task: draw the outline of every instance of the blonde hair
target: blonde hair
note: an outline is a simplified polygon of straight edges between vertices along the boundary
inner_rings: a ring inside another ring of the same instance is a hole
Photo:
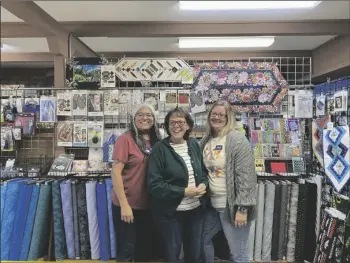
[[[214,136],[214,131],[211,126],[210,121],[210,116],[214,108],[218,106],[222,106],[225,108],[226,114],[227,123],[226,124],[223,128],[218,135],[219,137],[224,136],[229,132],[232,130],[236,130],[237,128],[236,120],[235,118],[235,114],[230,105],[229,102],[223,100],[219,100],[212,105],[208,113],[206,127],[206,132],[207,136],[212,137]]]

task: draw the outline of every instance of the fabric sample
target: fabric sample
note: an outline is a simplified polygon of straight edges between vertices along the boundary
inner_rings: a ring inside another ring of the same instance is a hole
[[[79,226],[78,213],[77,196],[76,183],[74,182],[72,182],[72,196],[73,212],[73,216],[74,234],[74,239],[75,255],[76,259],[80,259],[80,250],[79,231]]]
[[[61,196],[62,208],[64,224],[65,236],[67,251],[67,255],[69,259],[75,259],[75,252],[74,231],[73,206],[72,197],[72,185],[70,180],[66,180],[68,181],[65,181],[60,184]]]
[[[264,217],[265,197],[265,184],[259,181],[258,186],[258,196],[257,211],[257,215],[255,231],[254,252],[254,260],[257,261],[261,261],[262,247],[263,233],[264,221]]]
[[[27,216],[26,221],[26,223],[24,231],[24,235],[22,241],[21,249],[19,259],[21,261],[26,261],[28,257],[32,235],[33,230],[34,226],[34,222],[36,213],[39,194],[40,189],[40,185],[39,184],[37,185],[33,185],[33,188],[31,197]]]
[[[287,216],[288,196],[288,186],[284,181],[282,185],[281,183],[281,194],[279,223],[278,245],[277,252],[278,250],[277,257],[278,260],[282,260],[284,256],[284,245],[286,237],[286,234],[285,229],[288,222],[287,220]]]
[[[33,188],[33,185],[29,185],[25,183],[21,183],[19,190],[18,202],[15,219],[14,221],[14,225],[10,247],[9,260],[14,261],[18,261],[20,256],[22,243],[23,238],[26,224],[26,219],[27,219],[30,202]]]
[[[316,225],[317,207],[317,185],[313,183],[307,182],[306,181],[307,191],[307,205],[305,234],[305,242],[306,248],[304,252],[304,259],[307,261],[312,262],[313,260],[316,248],[316,242],[317,238],[315,226]]]
[[[293,262],[295,261],[296,235],[296,225],[297,221],[298,205],[299,185],[295,183],[292,183],[291,192],[290,204],[289,215],[288,236],[287,249],[286,258],[288,262]]]
[[[97,197],[97,205],[98,225],[99,229],[100,247],[100,254],[101,260],[105,261],[111,259],[110,243],[109,228],[109,224],[107,202],[106,186],[103,182],[99,182],[96,187]]]
[[[8,260],[10,251],[11,239],[14,227],[14,223],[18,201],[18,198],[20,187],[21,182],[15,181],[8,183],[6,195],[6,201],[4,205],[4,214],[1,227],[1,251],[0,260]]]
[[[106,179],[106,183],[107,199],[108,214],[109,222],[109,230],[110,238],[111,252],[111,256],[112,258],[116,258],[116,249],[117,245],[116,242],[115,231],[113,222],[112,209],[112,205],[111,194],[113,186],[112,184],[112,180],[110,179]]]
[[[0,222],[0,227],[1,225],[4,209],[6,197],[7,183],[3,183],[5,184],[1,184],[1,189],[0,187],[1,194],[0,199],[1,197],[0,203],[1,201],[0,214],[1,212],[0,217],[1,217]]]
[[[91,259],[96,260],[100,258],[100,247],[99,232],[98,225],[97,210],[96,189],[96,181],[91,181],[86,183],[86,193],[87,207],[88,219],[89,233],[90,239],[91,255]]]
[[[28,260],[35,260],[41,257],[47,253],[47,249],[49,241],[49,224],[50,220],[49,218],[51,191],[51,184],[46,183],[41,185],[37,207],[37,211],[35,216],[33,232],[28,256]]]
[[[304,253],[306,248],[305,245],[306,222],[307,205],[308,189],[306,184],[299,184],[299,190],[298,203],[297,210],[298,208],[297,216],[296,233],[295,254],[295,261],[298,262],[303,262],[304,260]]]
[[[271,248],[271,260],[273,261],[277,261],[278,259],[278,243],[280,227],[281,206],[281,193],[282,187],[278,182],[276,183],[275,184],[275,195],[274,202],[273,223],[272,235]]]
[[[68,257],[67,256],[67,252],[65,236],[64,220],[62,210],[62,205],[60,185],[61,181],[56,181],[52,183],[52,200],[53,216],[54,244],[55,252],[55,256],[56,260],[63,260]]]
[[[263,235],[262,250],[262,261],[271,261],[271,253],[272,239],[273,217],[274,208],[275,190],[275,186],[274,184],[270,182],[266,182],[265,200],[264,217]]]
[[[347,183],[350,177],[350,155],[349,150],[350,146],[349,131],[349,126],[338,126],[330,130],[328,129],[323,131],[323,143],[324,165],[325,170],[326,174],[338,192],[340,192],[345,184]]]
[[[325,117],[313,120],[312,125],[312,144],[313,152],[318,160],[322,167],[324,166],[323,157],[323,130],[326,129],[329,120],[329,116],[325,116]]]
[[[88,215],[87,212],[86,193],[85,182],[81,182],[76,185],[77,195],[78,215],[79,227],[79,231],[80,253],[80,257],[82,260],[86,260],[91,258],[91,251],[89,233]]]
[[[287,187],[287,205],[286,218],[285,231],[284,231],[286,236],[285,237],[283,247],[283,255],[286,256],[287,254],[287,248],[289,236],[288,235],[289,231],[290,213],[291,204],[290,201],[291,199],[292,183],[288,181],[286,181]]]

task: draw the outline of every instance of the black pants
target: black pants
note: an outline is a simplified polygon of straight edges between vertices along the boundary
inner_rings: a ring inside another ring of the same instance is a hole
[[[164,215],[154,214],[155,220],[159,228],[162,235],[164,247],[164,254],[165,262],[178,262],[181,250],[181,245],[183,244],[185,260],[186,263],[193,263],[200,262],[201,248],[201,239],[203,227],[203,212],[202,207],[187,211],[177,211]]]
[[[113,221],[115,229],[116,240],[117,246],[117,252],[116,261],[123,262],[129,262],[133,261],[138,262],[147,262],[152,261],[156,259],[155,251],[156,247],[155,248],[157,234],[155,232],[154,223],[152,218],[152,214],[150,210],[139,210],[133,209],[134,223],[130,224],[126,223],[121,220],[121,208],[118,206],[112,205],[113,217]]]

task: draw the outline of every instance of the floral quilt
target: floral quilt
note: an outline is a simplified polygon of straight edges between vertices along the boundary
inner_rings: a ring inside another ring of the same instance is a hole
[[[218,100],[226,100],[231,103],[233,110],[241,112],[275,112],[280,111],[280,106],[283,99],[287,92],[288,84],[278,69],[274,64],[265,62],[261,63],[244,62],[240,63],[236,62],[231,63],[223,62],[216,62],[214,63],[204,63],[195,66],[195,74],[194,89],[204,91],[204,96],[205,102],[208,106]]]

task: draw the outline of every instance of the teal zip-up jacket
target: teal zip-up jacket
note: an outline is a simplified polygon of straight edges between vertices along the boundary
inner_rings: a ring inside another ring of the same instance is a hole
[[[176,211],[184,196],[185,189],[188,185],[188,169],[182,157],[177,154],[170,144],[170,137],[168,137],[155,144],[152,150],[148,164],[147,176],[148,188],[151,195],[152,205],[153,212],[165,214]],[[202,152],[198,141],[193,138],[189,138],[187,141],[189,155],[192,163],[196,185],[203,183],[208,187],[208,172],[204,164]],[[203,208],[206,203],[206,198],[204,195],[200,200]]]

